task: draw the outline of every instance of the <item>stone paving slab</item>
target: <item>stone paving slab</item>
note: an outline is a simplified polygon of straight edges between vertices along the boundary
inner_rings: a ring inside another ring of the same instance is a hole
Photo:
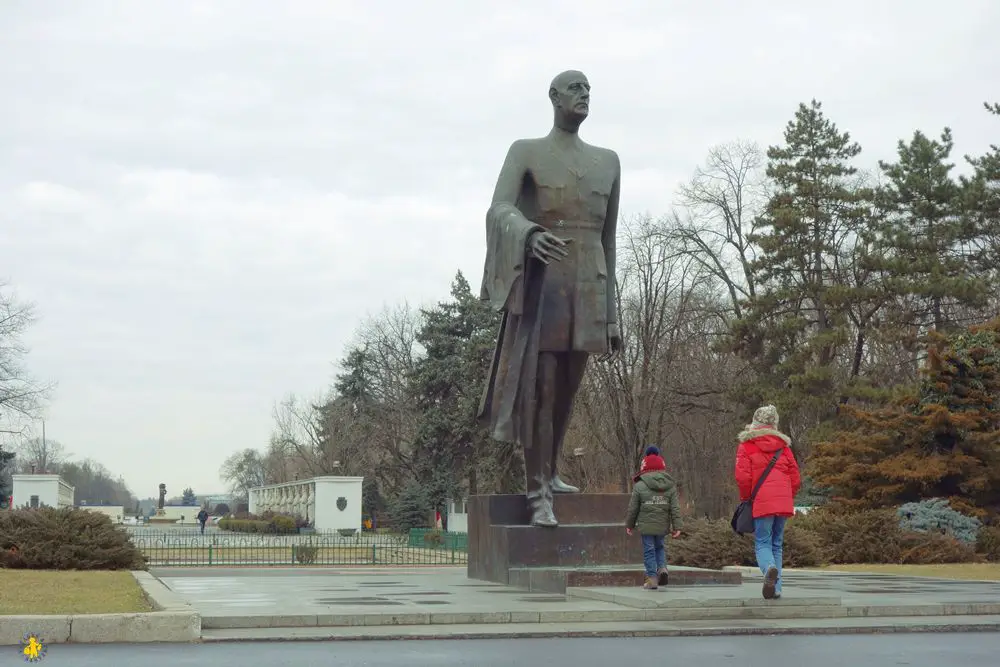
[[[760,580],[746,582],[739,586],[683,588],[662,587],[655,591],[647,591],[637,587],[603,587],[567,589],[568,597],[600,600],[637,608],[661,608],[707,606],[798,606],[809,607],[801,613],[815,614],[817,608],[830,616],[883,616],[1000,614],[1000,583],[956,581],[872,574],[836,573],[795,570],[784,573],[782,600],[763,601]],[[840,613],[830,607],[841,607]]]
[[[344,571],[338,573],[286,576],[258,570],[255,576],[162,576],[161,581],[201,613],[203,628],[238,627],[283,627],[329,625],[400,625],[404,624],[540,622],[543,617],[551,621],[604,620],[602,614],[630,611],[612,603],[530,592],[497,584],[466,579],[464,568],[428,572],[385,570],[363,573]]]
[[[204,642],[400,640],[568,638],[589,637],[648,637],[665,636],[788,635],[910,633],[957,633],[980,632],[1000,633],[1000,615],[994,616],[893,618],[859,619],[853,618],[821,619],[690,621],[660,622],[615,622],[479,625],[284,628],[205,630],[202,637]]]
[[[720,619],[783,619],[1000,615],[1000,585],[873,575],[838,574],[798,571],[786,573],[783,600],[763,601],[759,581],[736,586],[665,587],[657,591],[610,587],[573,589],[566,595],[533,593],[525,590],[466,578],[464,568],[371,569],[363,571],[342,568],[319,571],[290,569],[282,570],[204,570],[200,573],[177,569],[157,572],[172,591],[192,605],[200,613],[203,630],[316,627],[357,627],[449,625],[505,625],[602,622],[607,623],[673,622]]]

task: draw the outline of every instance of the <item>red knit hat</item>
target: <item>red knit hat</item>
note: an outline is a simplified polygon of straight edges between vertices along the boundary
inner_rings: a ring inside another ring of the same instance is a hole
[[[660,455],[651,455],[645,456],[642,461],[639,473],[633,478],[634,482],[638,480],[642,474],[655,471],[666,471],[665,460]]]

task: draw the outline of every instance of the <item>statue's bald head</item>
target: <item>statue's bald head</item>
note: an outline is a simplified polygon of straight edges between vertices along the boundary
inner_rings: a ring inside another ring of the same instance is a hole
[[[554,109],[557,125],[562,126],[566,124],[578,126],[587,116],[589,112],[590,85],[588,79],[582,72],[575,70],[567,70],[557,75],[551,82],[549,90],[549,97]]]
[[[580,82],[589,85],[587,78],[582,72],[575,70],[567,70],[557,75],[552,81],[549,89],[564,90],[570,85],[575,82]]]

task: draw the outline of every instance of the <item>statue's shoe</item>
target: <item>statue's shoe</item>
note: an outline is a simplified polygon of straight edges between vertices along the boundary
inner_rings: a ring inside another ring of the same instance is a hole
[[[554,527],[558,526],[558,522],[553,513],[551,506],[546,507],[540,507],[534,510],[530,525],[541,527]]]
[[[532,511],[531,525],[542,527],[555,527],[559,525],[554,515],[552,499],[551,494],[547,493],[547,489],[543,489],[538,492],[527,495]]]
[[[551,489],[553,493],[565,493],[563,494],[579,493],[580,489],[565,482],[557,475],[551,479]]]

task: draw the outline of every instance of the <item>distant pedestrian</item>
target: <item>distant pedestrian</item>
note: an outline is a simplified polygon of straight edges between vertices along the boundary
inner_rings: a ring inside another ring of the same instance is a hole
[[[642,539],[645,576],[644,589],[655,590],[661,585],[668,585],[668,575],[664,540],[667,533],[672,533],[674,538],[679,537],[681,524],[680,507],[676,483],[666,471],[665,463],[657,447],[651,445],[646,449],[639,473],[632,479],[635,483],[626,517],[626,529],[629,536],[637,529]]]
[[[735,466],[735,477],[741,501],[750,500],[754,488],[760,485],[752,504],[756,560],[765,578],[762,592],[765,599],[781,598],[783,543],[786,519],[794,515],[794,498],[801,485],[800,470],[792,452],[790,438],[778,430],[779,416],[774,405],[765,405],[755,411],[752,422],[740,433]]]
[[[208,513],[203,507],[197,515],[197,519],[200,525],[200,530],[201,534],[204,534],[206,523],[209,517]]]

